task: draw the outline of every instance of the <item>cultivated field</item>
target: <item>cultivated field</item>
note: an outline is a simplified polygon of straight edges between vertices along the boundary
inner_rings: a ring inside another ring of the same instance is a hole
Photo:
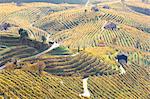
[[[132,7],[137,7],[141,9],[150,9],[150,5],[145,3],[138,2],[135,0],[128,0],[124,2],[119,0],[106,0],[101,3],[95,0],[87,6],[76,4],[55,4],[38,2],[28,3],[23,3],[23,5],[17,6],[13,3],[6,3],[0,4],[0,78],[0,99],[61,99],[85,99],[88,97],[82,97],[78,95],[83,92],[83,88],[82,81],[83,77],[88,77],[88,89],[90,93],[90,99],[150,99],[150,16],[132,9]],[[118,62],[116,58],[121,53],[127,54],[127,64],[122,64]],[[121,67],[126,71],[123,74]],[[97,5],[91,4],[93,3],[98,3]]]

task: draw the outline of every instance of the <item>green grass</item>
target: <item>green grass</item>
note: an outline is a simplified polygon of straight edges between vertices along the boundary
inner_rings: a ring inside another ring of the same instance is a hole
[[[57,48],[48,53],[50,55],[69,55],[73,53],[69,50],[69,48],[62,46],[61,46]]]

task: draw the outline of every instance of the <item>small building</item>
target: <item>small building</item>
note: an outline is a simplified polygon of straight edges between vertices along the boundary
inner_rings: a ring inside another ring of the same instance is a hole
[[[0,25],[0,29],[3,30],[8,30],[9,26],[10,27],[12,26],[8,23],[3,23]]]
[[[99,43],[98,46],[101,47],[105,47],[107,45],[103,42],[101,43]]]
[[[98,12],[99,12],[99,9],[98,8],[94,6],[94,7],[91,8],[91,11]]]
[[[21,1],[17,1],[16,4],[16,6],[22,6],[23,5]]]
[[[111,8],[107,5],[104,5],[103,8],[105,9],[109,9]]]
[[[55,10],[51,9],[50,9],[46,12],[50,13],[48,12],[55,12]]]
[[[103,27],[106,29],[111,29],[112,30],[117,29],[117,25],[115,23],[111,22],[109,23],[108,23]]]
[[[119,53],[116,57],[116,58],[121,65],[123,65],[127,64],[128,60],[128,55],[125,53]]]

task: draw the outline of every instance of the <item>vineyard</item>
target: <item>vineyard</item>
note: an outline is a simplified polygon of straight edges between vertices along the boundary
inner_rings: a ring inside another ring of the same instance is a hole
[[[150,25],[150,17],[145,13],[143,9],[150,9],[149,4],[134,0],[105,0],[100,2],[97,0],[91,2],[89,0],[88,4],[84,5],[85,2],[80,4],[70,4],[64,3],[60,4],[56,4],[41,2],[24,3],[19,6],[14,3],[0,3],[0,26],[0,99],[61,99],[86,99],[150,99]],[[86,87],[91,97],[86,97],[80,93],[85,93],[84,79],[88,78]],[[121,61],[118,57],[125,57]],[[65,2],[72,2],[69,0]]]
[[[1,97],[18,99],[16,98],[42,98],[42,99],[46,97],[46,98],[53,99],[59,99],[59,97],[62,97],[63,99],[70,98],[80,99],[79,95],[82,91],[82,82],[80,77],[61,77],[55,76],[45,73],[41,77],[38,75],[34,73],[27,72],[19,70],[14,70],[16,71],[2,71],[0,74],[0,78],[1,83],[0,85]],[[105,99],[106,98],[123,98],[125,97],[130,99],[131,98],[142,98],[146,99],[150,98],[149,93],[150,89],[149,84],[148,71],[145,70],[147,69],[140,66],[134,65],[130,65],[131,69],[128,69],[128,73],[124,75],[114,75],[110,76],[106,75],[100,77],[92,76],[90,77],[89,82],[89,88],[91,93],[91,97],[92,99],[99,98]]]

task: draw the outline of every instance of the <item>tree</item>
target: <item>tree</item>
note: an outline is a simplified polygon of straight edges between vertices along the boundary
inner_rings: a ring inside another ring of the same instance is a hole
[[[37,62],[32,64],[30,63],[25,63],[23,67],[22,65],[22,70],[28,71],[33,73],[37,73],[40,77],[41,76],[43,71],[46,66],[45,62],[41,61],[39,61]]]
[[[16,69],[18,65],[18,61],[15,59],[13,58],[10,60],[11,61],[5,64],[5,68],[3,68],[9,71],[14,70]]]
[[[138,50],[140,47],[140,41],[139,38],[136,42],[136,46],[135,46]]]
[[[46,43],[47,40],[45,36],[42,36],[42,42],[45,43]]]
[[[112,39],[113,44],[116,45],[117,40],[116,37]]]
[[[43,62],[38,62],[38,73],[41,77],[42,73],[42,72],[46,66],[47,65]]]
[[[78,52],[80,52],[80,47],[78,45]]]
[[[84,11],[86,14],[87,10],[87,9],[85,9]]]
[[[27,40],[29,36],[28,37],[28,32],[25,30],[21,28],[20,28],[18,32],[19,32],[20,38],[20,42],[24,44],[26,44]]]

